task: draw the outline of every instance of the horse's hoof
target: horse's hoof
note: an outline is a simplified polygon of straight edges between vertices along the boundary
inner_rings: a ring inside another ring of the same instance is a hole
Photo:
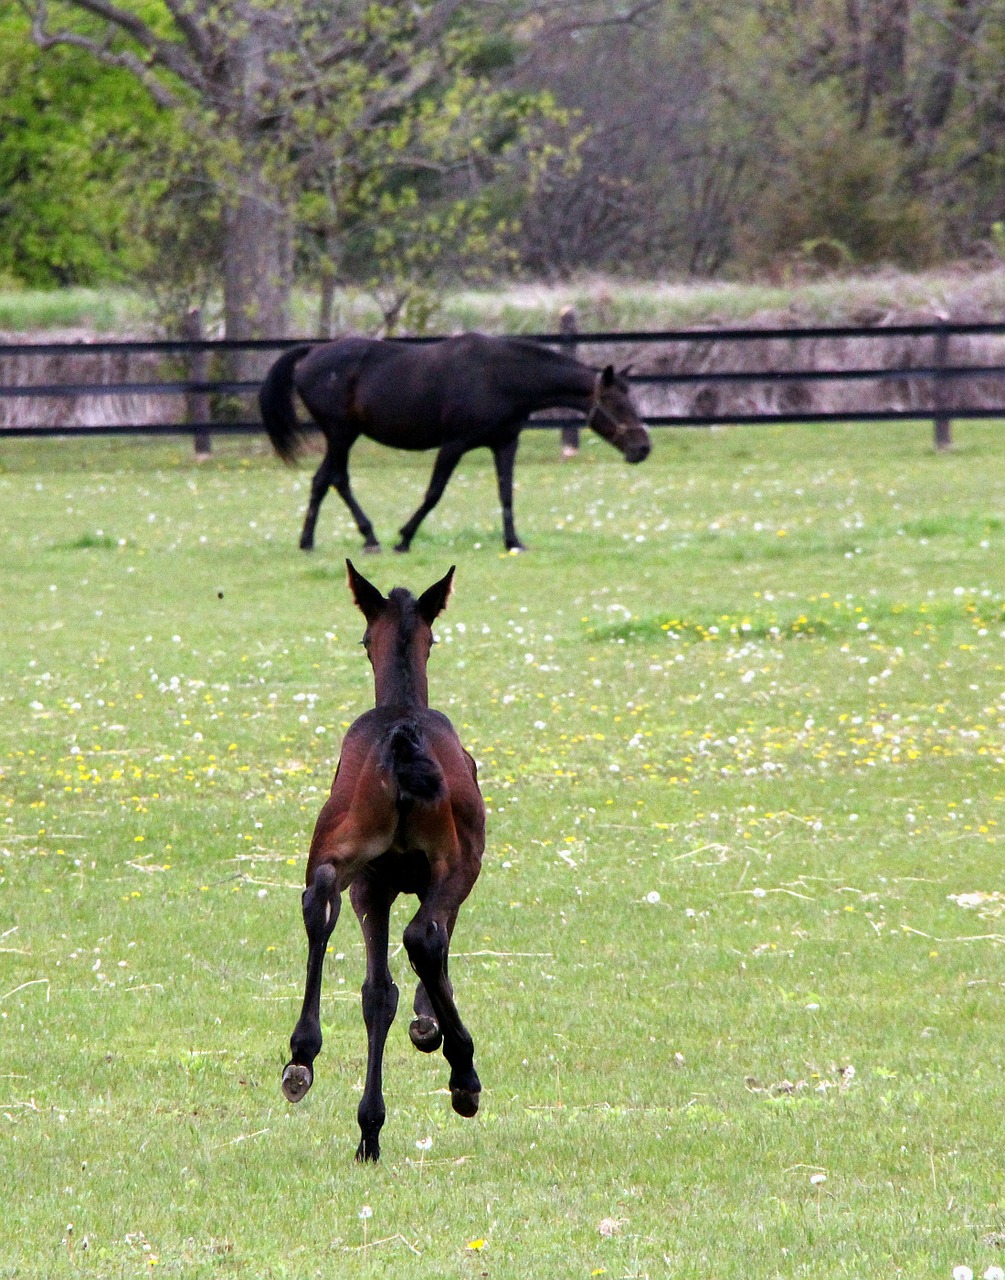
[[[410,548],[410,543],[402,541],[395,545],[394,550],[397,554],[404,554],[409,552]]]
[[[473,1117],[477,1112],[479,1107],[480,1091],[457,1088],[452,1088],[451,1093],[452,1106],[455,1112],[465,1118]]]
[[[443,1037],[438,1023],[434,1018],[423,1015],[415,1018],[409,1026],[409,1036],[414,1046],[420,1051],[426,1053],[432,1053],[441,1047]]]
[[[302,551],[309,552],[313,551],[314,548],[313,543],[305,543],[301,542],[299,546]]]
[[[378,1162],[380,1154],[379,1145],[376,1140],[370,1140],[362,1139],[358,1147],[355,1156],[356,1162],[361,1163],[371,1162],[374,1163]]]
[[[365,543],[362,549],[363,553],[371,555],[380,553],[382,549],[379,542],[375,542],[371,543]]]
[[[527,546],[520,542],[507,545],[506,549],[509,555],[517,555],[528,550]]]
[[[304,1097],[311,1087],[313,1082],[313,1073],[310,1067],[290,1062],[284,1069],[282,1080],[282,1091],[289,1102],[296,1104]]]

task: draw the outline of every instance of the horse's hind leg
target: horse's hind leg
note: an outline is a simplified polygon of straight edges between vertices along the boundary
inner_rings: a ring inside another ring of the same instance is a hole
[[[300,549],[313,550],[315,529],[320,507],[330,487],[334,486],[350,511],[360,532],[364,538],[364,551],[380,551],[380,545],[370,520],[356,501],[350,486],[348,471],[348,455],[356,436],[346,441],[329,438],[328,448],[324,458],[313,478],[311,486],[311,494],[300,541]]]
[[[398,552],[408,552],[411,542],[420,524],[439,501],[450,478],[460,459],[467,450],[468,444],[458,441],[453,441],[443,446],[438,453],[426,494],[420,506],[400,530],[400,540],[394,549]]]
[[[409,1036],[414,1046],[423,1053],[432,1053],[441,1046],[443,1038],[432,1004],[423,984],[419,982],[413,1004],[415,1016],[409,1027]]]
[[[477,1112],[481,1087],[473,1059],[473,1042],[458,1013],[448,975],[448,956],[450,936],[459,905],[469,892],[474,877],[456,875],[433,882],[416,915],[404,931],[404,942],[412,966],[419,978],[443,1037],[443,1052],[451,1068],[449,1083],[453,1109],[463,1116],[472,1116]]]
[[[304,922],[308,938],[308,957],[305,993],[301,1014],[290,1040],[291,1059],[284,1069],[282,1079],[283,1093],[291,1103],[299,1102],[313,1084],[313,1063],[321,1048],[320,1001],[322,974],[326,946],[339,916],[340,898],[336,874],[332,865],[324,864],[317,868],[310,886],[304,892],[302,900]]]
[[[377,1161],[380,1153],[379,1138],[386,1114],[382,1088],[382,1062],[387,1035],[397,1009],[398,990],[392,979],[387,960],[389,910],[396,894],[383,885],[369,880],[364,876],[353,883],[350,896],[364,936],[367,958],[367,971],[362,990],[362,1009],[368,1037],[368,1054],[365,1087],[357,1112],[361,1138],[356,1154],[357,1161]]]

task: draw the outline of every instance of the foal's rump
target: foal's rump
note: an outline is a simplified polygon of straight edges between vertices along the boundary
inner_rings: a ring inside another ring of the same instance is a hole
[[[390,774],[396,784],[398,801],[415,801],[433,804],[445,797],[446,789],[443,771],[424,740],[420,726],[412,719],[400,721],[392,728],[384,744],[383,768]]]

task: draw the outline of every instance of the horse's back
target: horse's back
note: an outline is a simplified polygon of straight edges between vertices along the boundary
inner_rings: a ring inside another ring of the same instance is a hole
[[[410,450],[436,448],[458,435],[478,437],[492,432],[515,415],[509,397],[500,393],[517,351],[509,340],[471,333],[423,344],[352,337],[317,346],[297,365],[296,390],[320,426],[339,426],[365,434],[378,443]]]
[[[360,368],[375,349],[383,345],[373,339],[351,336],[315,346],[297,365],[295,381],[297,390],[308,407],[313,409],[328,402],[358,377]]]

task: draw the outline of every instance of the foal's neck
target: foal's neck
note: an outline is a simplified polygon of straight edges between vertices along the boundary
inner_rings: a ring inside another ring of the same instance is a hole
[[[428,685],[425,667],[415,662],[407,651],[396,646],[374,668],[375,706],[428,707]]]
[[[425,673],[406,673],[396,672],[392,677],[382,679],[375,675],[375,705],[379,707],[386,706],[417,707],[428,708],[428,691]]]

